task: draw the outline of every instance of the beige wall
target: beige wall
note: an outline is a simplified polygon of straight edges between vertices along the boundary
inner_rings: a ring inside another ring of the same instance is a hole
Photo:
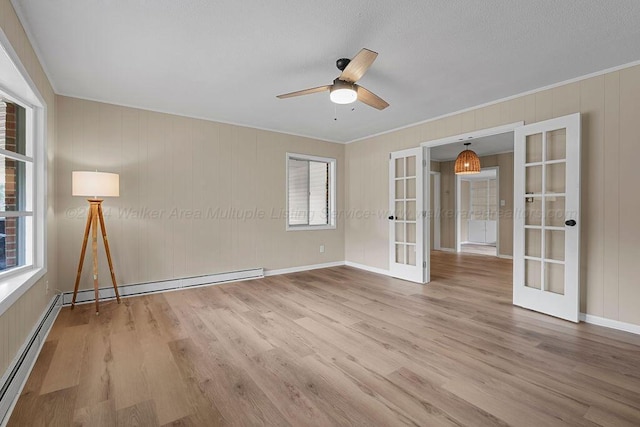
[[[344,145],[282,134],[65,97],[56,96],[59,148],[56,158],[56,209],[59,251],[67,255],[59,259],[59,286],[65,292],[73,289],[86,217],[86,200],[71,196],[71,171],[76,170],[100,170],[120,173],[121,196],[104,201],[107,227],[116,276],[120,284],[139,283],[254,268],[279,269],[344,260],[344,226],[341,218],[335,230],[285,232],[285,153],[290,152],[337,158],[337,209],[344,207]],[[110,285],[106,260],[101,253],[100,266],[101,287]],[[89,259],[83,275],[81,288],[92,288]],[[234,212],[246,212],[264,217],[244,220]],[[218,210],[222,214],[230,212],[236,218],[210,217]],[[146,215],[142,218],[126,214],[127,210]],[[325,245],[325,253],[319,253],[320,245]]]
[[[512,256],[513,248],[513,153],[502,153],[497,155],[484,156],[480,158],[482,167],[499,167],[499,200],[505,200],[505,206],[499,206],[499,255]],[[441,247],[455,249],[455,219],[456,181],[453,161],[448,162],[439,162],[438,170],[442,173],[441,198],[443,212],[441,218]],[[467,226],[466,221],[462,221],[463,235],[465,235]],[[463,213],[468,211],[463,205]],[[463,199],[469,195],[467,190],[467,196],[463,195]]]
[[[56,254],[55,247],[56,237],[53,213],[54,202],[53,197],[48,197],[48,246],[47,250],[48,262],[48,274],[39,281],[31,288],[6,311],[0,317],[0,377],[4,373],[16,355],[20,347],[25,341],[29,333],[53,296],[52,292],[46,293],[45,281],[50,280],[50,288],[54,290],[57,286],[54,279],[56,275]],[[55,128],[55,110],[54,93],[9,0],[0,0],[0,27],[19,57],[22,64],[37,87],[47,106],[47,117],[48,173],[47,194],[52,195],[55,184],[54,168]]]
[[[582,112],[582,186],[581,253],[581,310],[589,314],[640,325],[640,287],[638,283],[640,264],[637,260],[637,243],[640,239],[640,224],[637,220],[640,204],[637,189],[637,159],[640,155],[640,119],[640,66],[635,66],[440,119],[350,144],[346,147],[347,182],[346,205],[348,209],[386,210],[388,201],[387,162],[389,152],[418,146],[422,142],[520,121],[532,123],[577,112]],[[346,220],[346,257],[349,261],[383,269],[388,269],[387,222],[381,216],[364,220]]]

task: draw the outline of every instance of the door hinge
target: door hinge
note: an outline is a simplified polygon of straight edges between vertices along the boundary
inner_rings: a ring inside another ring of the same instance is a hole
[[[426,261],[423,261],[423,268],[426,268]]]
[[[391,161],[392,157],[392,153],[389,153],[389,158]]]
[[[426,161],[426,159],[424,159],[422,160],[423,164],[423,167],[426,167],[427,166]]]

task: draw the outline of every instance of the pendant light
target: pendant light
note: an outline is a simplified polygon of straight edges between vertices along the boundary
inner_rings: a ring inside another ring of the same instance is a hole
[[[481,169],[480,160],[476,153],[467,147],[472,144],[468,142],[464,144],[466,149],[459,154],[455,162],[455,174],[475,174],[480,173]]]

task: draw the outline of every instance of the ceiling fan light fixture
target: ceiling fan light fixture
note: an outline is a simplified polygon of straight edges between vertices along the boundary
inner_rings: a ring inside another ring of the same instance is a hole
[[[480,159],[475,152],[467,148],[459,154],[455,162],[454,172],[458,175],[475,174],[480,173],[481,171]],[[472,143],[464,143],[465,147],[468,147]]]
[[[346,82],[336,79],[330,90],[330,100],[337,104],[348,104],[352,103],[356,101],[358,97],[356,89],[354,84]]]

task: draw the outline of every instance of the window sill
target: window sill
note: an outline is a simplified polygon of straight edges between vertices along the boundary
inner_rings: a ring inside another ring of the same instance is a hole
[[[336,225],[318,225],[316,226],[288,226],[286,227],[286,231],[306,231],[327,230],[332,230],[336,229]]]
[[[46,271],[44,268],[39,268],[36,267],[14,273],[0,278],[0,316],[6,312],[11,306],[35,284],[39,280],[45,275]]]

